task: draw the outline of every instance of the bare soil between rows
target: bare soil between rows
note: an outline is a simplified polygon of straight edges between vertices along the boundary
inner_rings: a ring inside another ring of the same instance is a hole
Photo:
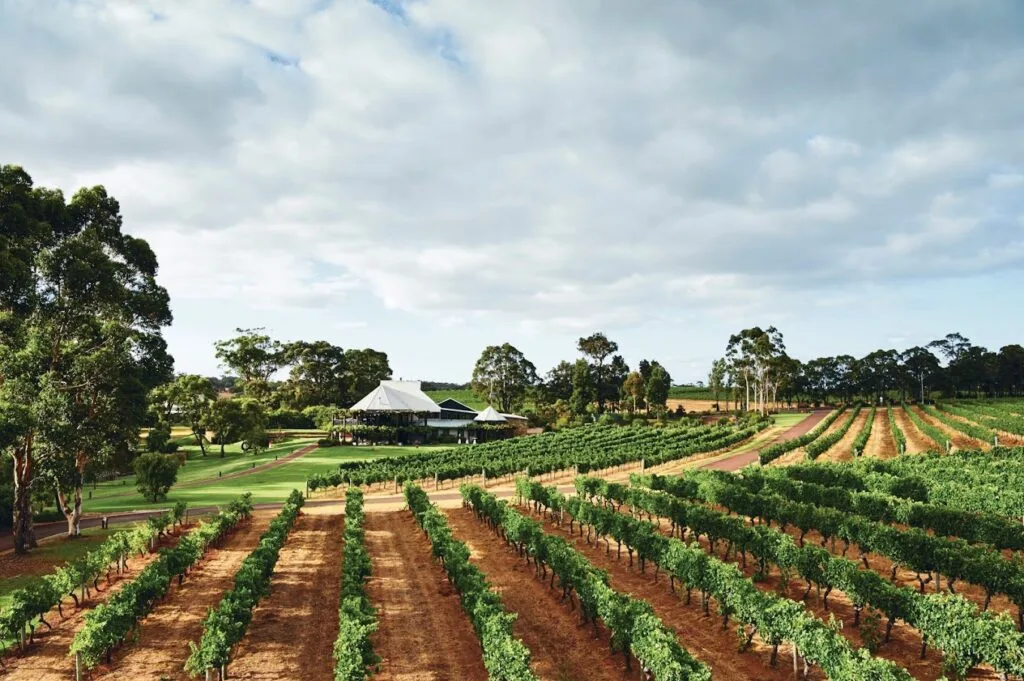
[[[68,652],[74,637],[84,624],[86,615],[122,589],[149,564],[157,558],[156,552],[129,558],[127,571],[118,576],[115,570],[111,574],[111,584],[106,584],[106,579],[101,579],[102,591],[93,590],[80,609],[75,610],[73,599],[65,598],[61,605],[66,618],[62,618],[55,607],[45,619],[54,627],[52,631],[41,625],[36,631],[35,640],[24,653],[16,652],[5,658],[6,670],[2,677],[11,681],[64,680],[73,677],[74,663]],[[187,527],[161,539],[156,549],[175,545]]]
[[[889,459],[894,457],[898,454],[889,423],[887,409],[877,409],[871,434],[866,445],[863,456],[871,458]]]
[[[626,670],[624,657],[620,654],[612,655],[605,631],[596,636],[593,626],[580,622],[579,608],[571,611],[569,602],[561,602],[561,589],[550,589],[549,583],[538,578],[534,567],[530,565],[474,515],[470,509],[460,508],[447,513],[455,537],[468,545],[471,551],[471,559],[484,573],[488,581],[500,595],[506,608],[518,616],[513,628],[514,634],[531,650],[533,671],[544,681],[622,681],[636,677],[636,669],[631,673]]]
[[[954,447],[958,449],[970,449],[977,450],[986,448],[987,444],[964,434],[945,424],[933,416],[922,409],[918,404],[909,408],[914,409],[916,415],[926,423],[938,429],[952,442]]]
[[[442,568],[432,558],[429,541],[409,512],[366,513],[365,540],[372,562],[372,574],[367,584],[367,595],[378,610],[378,630],[373,638],[374,651],[381,658],[380,671],[374,674],[373,681],[487,681],[488,675],[483,663],[482,652],[469,618],[462,610],[458,594],[448,582]]]
[[[621,560],[616,560],[614,545],[610,549],[603,543],[588,544],[580,534],[569,535],[568,525],[560,527],[549,519],[544,519],[544,531],[566,539],[599,569],[608,570],[611,588],[647,601],[663,622],[676,630],[680,644],[693,655],[711,668],[715,679],[763,681],[792,679],[792,672],[781,649],[776,667],[770,666],[771,648],[756,638],[748,651],[738,652],[738,638],[733,628],[722,629],[720,617],[704,615],[697,597],[687,606],[683,589],[671,592],[667,575],[655,576],[654,566],[649,566],[645,572],[629,566],[625,550]],[[530,513],[525,507],[520,507],[521,512]],[[813,672],[811,678],[822,678]]]
[[[333,681],[333,645],[337,637],[343,538],[343,522],[336,506],[332,512],[302,513],[297,519],[280,553],[271,582],[271,593],[257,604],[247,634],[238,645],[228,670],[230,678],[256,680],[303,679],[307,681]]]
[[[99,667],[92,675],[92,681],[111,681],[125,679],[153,679],[185,681],[190,677],[184,672],[184,665],[190,653],[189,642],[199,642],[208,610],[216,605],[233,583],[235,573],[243,560],[253,549],[275,513],[268,511],[258,511],[230,534],[219,547],[211,548],[179,586],[174,579],[167,595],[141,623],[138,640],[115,652],[112,664]]]
[[[902,408],[894,408],[893,411],[895,418],[897,424],[903,432],[906,439],[906,454],[916,454],[931,450],[935,450],[939,447],[934,442],[920,431],[914,423],[907,415]]]

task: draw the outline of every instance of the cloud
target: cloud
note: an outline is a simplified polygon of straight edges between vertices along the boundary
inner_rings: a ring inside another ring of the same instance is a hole
[[[1020,204],[1009,195],[1024,179],[1024,139],[1019,135],[1024,59],[1016,34],[1024,9],[1011,0],[968,8],[958,3],[819,3],[799,8],[782,0],[744,6],[696,2],[621,4],[528,0],[501,7],[458,0],[365,1],[85,0],[40,3],[6,2],[0,32],[0,148],[43,183],[66,187],[103,183],[121,202],[129,229],[152,241],[162,262],[162,278],[177,303],[216,297],[257,308],[316,307],[369,297],[384,308],[428,314],[447,327],[504,319],[525,330],[553,327],[584,329],[607,323],[640,324],[688,310],[740,311],[797,299],[810,285],[842,300],[847,287],[1020,269],[1024,263]]]

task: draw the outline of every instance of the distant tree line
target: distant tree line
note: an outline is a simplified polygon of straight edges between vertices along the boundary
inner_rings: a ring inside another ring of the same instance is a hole
[[[716,401],[724,399],[726,410],[732,404],[741,409],[765,410],[779,402],[808,401],[819,404],[860,399],[875,403],[881,400],[927,400],[934,391],[946,397],[988,397],[1019,396],[1024,394],[1024,347],[1017,344],[1003,346],[997,351],[974,345],[960,333],[951,333],[924,346],[916,346],[904,350],[878,349],[860,358],[849,355],[828,356],[802,361],[788,356],[781,333],[774,327],[752,327],[730,337],[723,357],[713,362],[708,377],[708,387]]]

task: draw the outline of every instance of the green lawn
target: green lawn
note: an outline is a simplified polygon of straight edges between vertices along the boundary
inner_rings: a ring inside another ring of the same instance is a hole
[[[805,412],[803,413],[785,413],[772,415],[776,425],[788,428],[795,426],[810,416],[810,413]]]
[[[217,471],[242,470],[250,468],[253,461],[273,460],[274,452],[281,455],[309,444],[312,440],[298,440],[280,446],[258,459],[242,454],[223,459],[189,461],[179,476],[179,482],[189,467],[196,465],[200,472],[192,472],[191,480],[203,483],[190,487],[177,486],[172,488],[167,500],[153,504],[143,499],[135,489],[134,476],[101,485],[92,498],[84,500],[83,509],[86,513],[113,512],[167,507],[182,499],[192,507],[225,504],[244,492],[252,492],[254,503],[281,502],[292,489],[304,489],[305,481],[310,474],[327,470],[345,461],[368,460],[390,456],[400,456],[420,452],[446,448],[450,446],[431,446],[417,447],[383,446],[336,447],[317,450],[280,466],[228,480],[220,480]],[[215,462],[226,462],[221,468]]]

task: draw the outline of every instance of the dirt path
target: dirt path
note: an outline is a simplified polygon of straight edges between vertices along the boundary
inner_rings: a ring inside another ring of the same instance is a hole
[[[818,460],[825,462],[838,462],[853,460],[852,446],[858,435],[865,424],[870,411],[870,407],[866,407],[861,409],[845,435],[835,444],[825,452],[820,455]],[[872,431],[877,426],[877,422],[872,426]]]
[[[189,654],[188,642],[199,642],[203,628],[202,624],[208,610],[216,605],[233,583],[234,575],[242,561],[257,544],[259,537],[267,528],[274,512],[256,512],[253,517],[229,536],[220,548],[212,548],[180,586],[174,581],[167,595],[141,623],[138,642],[126,646],[114,655],[113,664],[99,667],[92,676],[92,681],[111,681],[127,679],[153,679],[185,681],[189,678],[184,670],[184,664]]]
[[[929,438],[922,433],[906,414],[902,408],[894,407],[893,411],[897,424],[903,432],[907,441],[906,448],[906,454],[915,454],[936,449],[937,445]]]
[[[254,611],[248,632],[236,649],[229,671],[230,678],[255,680],[302,679],[309,681],[333,681],[333,645],[338,633],[338,607],[340,595],[342,520],[339,506],[334,513],[319,509],[299,516],[280,554],[271,583],[271,593],[261,601]]]
[[[771,445],[798,437],[808,432],[818,425],[831,411],[825,410],[819,410],[814,412],[799,423],[784,432],[774,439],[764,443],[760,448],[766,448]],[[736,471],[759,460],[759,449],[742,453],[736,456],[718,460],[704,467],[711,469],[730,471]]]
[[[488,677],[483,662],[481,649],[468,616],[462,610],[458,595],[448,582],[442,568],[432,558],[429,542],[409,512],[378,513],[368,512],[365,521],[367,547],[371,556],[373,573],[366,587],[370,600],[378,609],[378,630],[373,640],[374,651],[381,657],[380,671],[373,676],[375,681],[486,681]]]
[[[549,520],[544,521],[544,531],[568,540],[597,567],[608,571],[611,586],[616,590],[647,601],[664,623],[677,631],[680,642],[692,655],[707,664],[712,670],[714,678],[732,681],[744,679],[763,681],[788,679],[792,677],[791,668],[786,664],[785,650],[780,648],[778,666],[773,668],[769,664],[772,649],[756,638],[749,651],[737,653],[738,641],[734,628],[722,630],[720,618],[705,616],[701,608],[699,596],[694,598],[689,606],[685,602],[685,592],[671,593],[666,575],[655,578],[653,566],[644,573],[628,566],[626,552],[622,551],[622,561],[616,560],[614,545],[609,555],[604,544],[589,546],[579,534],[568,535],[568,526],[559,527]],[[822,678],[812,672],[811,679]]]
[[[915,412],[924,422],[937,428],[953,443],[954,448],[959,449],[968,449],[977,450],[986,448],[986,444],[972,437],[966,435],[942,422],[922,409],[918,404],[911,407]]]
[[[877,409],[875,419],[871,434],[866,445],[863,456],[884,459],[889,459],[897,456],[896,444],[893,438],[888,419],[887,409]]]
[[[503,541],[491,532],[469,509],[460,508],[447,513],[454,535],[468,545],[472,553],[471,559],[485,574],[488,581],[500,594],[507,609],[517,614],[514,632],[532,652],[532,668],[543,681],[624,681],[637,675],[627,673],[622,655],[611,656],[606,638],[596,639],[591,625],[581,625],[578,611],[570,611],[568,603],[560,603],[560,589],[551,590],[546,582],[537,578],[533,567],[527,564]]]
[[[104,584],[102,592],[93,592],[83,608],[74,611],[73,600],[68,597],[61,606],[67,618],[62,620],[55,608],[46,618],[54,627],[54,631],[39,626],[35,640],[23,658],[18,652],[5,659],[6,668],[5,681],[65,680],[73,676],[73,660],[68,657],[68,651],[74,637],[84,624],[85,615],[98,605],[105,601],[123,588],[145,567],[158,557],[157,552],[142,556],[134,556],[128,559],[128,571],[119,577],[116,572],[112,573],[112,583],[108,586]],[[175,545],[180,535],[173,535],[164,539],[158,547]]]

